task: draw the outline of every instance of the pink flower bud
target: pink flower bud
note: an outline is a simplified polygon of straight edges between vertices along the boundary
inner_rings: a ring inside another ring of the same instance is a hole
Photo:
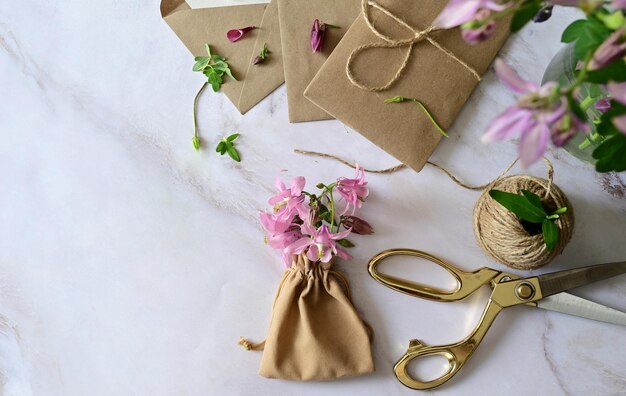
[[[321,52],[325,35],[327,28],[325,24],[320,22],[319,19],[315,19],[311,28],[310,41],[310,45],[313,52]]]
[[[373,227],[366,221],[362,219],[355,216],[342,216],[342,223],[346,229],[349,229],[356,234],[361,235],[370,235],[374,233]]]

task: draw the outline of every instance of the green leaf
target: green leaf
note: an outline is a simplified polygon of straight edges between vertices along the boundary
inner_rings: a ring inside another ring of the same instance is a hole
[[[208,57],[196,57],[195,59],[196,63],[194,65],[192,69],[195,72],[201,71],[205,69],[208,65],[210,62],[210,58]]]
[[[220,83],[216,82],[212,83],[211,84],[212,88],[214,92],[218,92],[219,91],[221,86]]]
[[[234,161],[239,162],[241,161],[241,159],[238,152],[234,147],[232,144],[227,144],[227,151],[229,155]]]
[[[570,43],[576,41],[580,36],[587,22],[588,21],[584,19],[580,19],[573,22],[564,30],[561,39],[562,43]]]
[[[231,78],[236,81],[238,80],[233,76],[233,75],[229,67],[228,67],[225,69],[225,73]]]
[[[611,81],[618,82],[622,82],[626,81],[626,63],[623,59],[618,59],[605,67],[599,70],[589,71],[585,77],[585,81],[598,84],[605,84]]]
[[[395,97],[385,99],[384,102],[384,103],[388,104],[391,103],[398,103],[403,102],[407,100],[408,99],[400,96],[393,96]]]
[[[505,192],[497,190],[490,190],[489,194],[492,198],[521,219],[533,223],[540,223],[546,218],[546,213],[544,209],[540,209],[535,206],[525,197],[517,194]]]
[[[592,153],[593,157],[597,159],[596,166],[596,171],[601,172],[608,172],[613,171],[620,172],[626,170],[626,135],[618,133],[607,139],[598,146]]]
[[[559,230],[557,225],[552,221],[547,219],[542,222],[542,228],[543,236],[547,251],[552,251],[556,245],[558,241],[559,237]]]
[[[616,30],[622,27],[625,23],[625,19],[624,15],[620,9],[610,14],[606,14],[600,13],[597,14],[598,18],[604,23],[606,27],[612,30]]]
[[[216,152],[221,153],[225,146],[225,143],[223,141],[219,141],[221,142],[217,145],[216,150]]]
[[[527,23],[531,21],[541,8],[541,3],[532,1],[523,5],[517,10],[512,19],[510,27],[511,32],[516,32],[522,29]]]
[[[522,193],[527,200],[533,205],[537,208],[545,213],[545,210],[539,196],[527,190],[521,190]]]
[[[355,246],[352,242],[347,239],[341,239],[336,241],[340,246],[347,248],[351,248]]]
[[[615,126],[613,122],[613,118],[624,115],[626,115],[626,107],[620,103],[612,99],[611,104],[611,109],[601,115],[600,122],[597,126],[596,130],[599,134],[603,136],[607,136],[621,133]]]
[[[558,214],[558,215],[566,213],[568,209],[567,207],[563,207],[559,208],[551,214]]]
[[[584,26],[580,34],[579,38],[576,42],[574,51],[576,59],[581,60],[585,59],[589,53],[593,51],[608,38],[611,32],[605,25],[594,18],[590,16],[587,22]]]
[[[211,55],[210,47],[206,42],[205,44],[205,48],[209,58],[213,55]]]
[[[223,62],[227,59],[219,55],[215,54],[216,55],[212,55],[211,58],[215,63]]]
[[[228,142],[232,142],[237,139],[240,135],[241,134],[235,133],[237,134],[233,134],[227,137],[226,139]]]

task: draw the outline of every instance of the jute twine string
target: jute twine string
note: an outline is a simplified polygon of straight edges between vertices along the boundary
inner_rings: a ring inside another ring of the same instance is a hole
[[[516,158],[501,174],[492,181],[483,185],[470,185],[465,183],[445,168],[431,161],[426,163],[442,171],[456,184],[468,190],[483,191],[476,204],[473,213],[473,229],[478,244],[485,253],[497,261],[515,269],[532,270],[543,266],[549,263],[562,252],[572,236],[575,222],[572,206],[563,192],[553,183],[554,169],[549,159],[543,158],[547,168],[547,179],[524,175],[505,176],[517,162]],[[540,196],[545,207],[549,210],[555,210],[562,207],[568,207],[567,213],[561,215],[556,221],[559,231],[558,243],[552,251],[547,251],[540,228],[536,233],[529,233],[517,216],[491,198],[488,192],[492,189],[518,194],[522,190],[527,190]],[[351,167],[355,165],[337,156],[312,151],[294,150],[300,154],[332,159]],[[390,174],[405,168],[404,163],[390,168],[378,170],[363,169],[366,173]]]
[[[384,91],[390,88],[401,76],[408,64],[413,51],[414,45],[425,40],[431,44],[468,70],[479,82],[481,78],[480,74],[472,67],[436,41],[429,35],[442,29],[431,25],[425,29],[421,30],[413,27],[374,0],[362,0],[361,6],[362,10],[362,14],[367,25],[370,29],[378,38],[382,39],[385,43],[376,42],[365,44],[355,48],[349,55],[346,66],[346,73],[348,78],[352,84],[364,90],[375,92]],[[402,47],[408,47],[402,63],[390,81],[381,86],[374,86],[359,81],[354,75],[351,67],[356,56],[365,50],[373,48],[399,48]],[[369,14],[369,7],[375,8],[387,16],[406,29],[413,33],[413,37],[404,39],[395,39],[388,36],[379,31],[374,25]]]

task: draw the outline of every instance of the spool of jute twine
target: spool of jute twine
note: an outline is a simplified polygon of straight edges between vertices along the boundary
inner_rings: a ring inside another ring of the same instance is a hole
[[[561,254],[572,237],[575,220],[572,205],[560,188],[553,183],[553,167],[549,159],[543,158],[548,169],[547,179],[526,175],[518,175],[504,176],[516,165],[517,159],[512,163],[492,182],[476,186],[466,184],[449,171],[437,164],[429,161],[427,163],[441,170],[457,185],[470,190],[483,191],[474,208],[473,215],[473,229],[478,244],[485,254],[505,265],[515,269],[530,270],[545,266]],[[527,190],[541,197],[544,207],[550,212],[562,207],[567,207],[567,213],[561,214],[555,222],[559,229],[559,240],[551,252],[547,250],[541,230],[541,225],[529,224],[522,221],[514,214],[494,200],[488,193],[492,189],[513,193],[519,193],[523,190]],[[300,150],[295,150],[296,153],[334,159],[348,166],[355,167],[351,163],[339,157],[322,153]],[[402,164],[387,169],[377,170],[363,169],[367,172],[383,174],[393,173],[406,167]]]

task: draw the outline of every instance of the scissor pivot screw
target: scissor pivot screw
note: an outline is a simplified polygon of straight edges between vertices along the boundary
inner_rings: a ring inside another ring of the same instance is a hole
[[[522,282],[517,285],[517,286],[515,290],[515,293],[518,298],[522,300],[526,300],[530,299],[534,296],[535,292],[533,285],[527,282]]]

